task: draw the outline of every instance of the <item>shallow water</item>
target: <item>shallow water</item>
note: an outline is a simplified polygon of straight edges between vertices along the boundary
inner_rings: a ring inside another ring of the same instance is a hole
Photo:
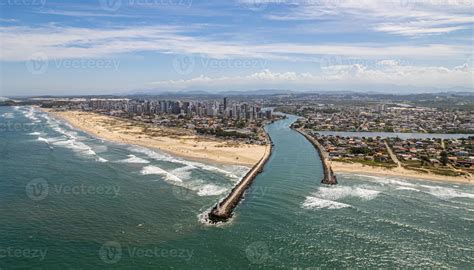
[[[322,168],[315,149],[301,136],[287,127],[295,118],[274,123],[267,128],[275,144],[274,152],[263,173],[256,178],[230,223],[217,227],[204,224],[200,216],[226,195],[248,168],[237,166],[219,166],[180,159],[147,148],[103,142],[33,109],[0,107],[0,214],[2,221],[0,228],[0,256],[0,268],[26,267],[53,268],[177,268],[209,269],[343,267],[472,267],[474,260],[472,245],[474,224],[474,188],[469,185],[345,174],[338,175],[340,185],[333,187],[321,186]]]

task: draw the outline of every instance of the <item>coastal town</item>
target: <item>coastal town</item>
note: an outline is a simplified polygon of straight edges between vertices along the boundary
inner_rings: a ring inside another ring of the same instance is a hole
[[[375,104],[351,105],[318,104],[311,106],[300,106],[293,112],[307,119],[305,126],[309,128],[321,131],[344,131],[367,132],[385,132],[408,133],[474,133],[474,116],[471,111],[455,110],[443,110],[436,108],[413,106],[405,104],[398,104],[376,103]]]
[[[109,116],[132,120],[158,127],[175,128],[191,131],[199,135],[205,135],[218,137],[229,138],[250,144],[266,144],[261,128],[275,117],[270,110],[263,110],[261,105],[236,102],[231,102],[229,98],[225,97],[220,100],[192,101],[186,100],[133,99],[124,98],[111,99],[107,98],[77,99],[64,101],[52,100],[42,100],[42,107],[51,108],[57,111],[72,111],[94,112]]]
[[[221,139],[229,147],[241,144],[266,146],[268,142],[262,127],[285,116],[274,111],[301,116],[292,127],[315,139],[327,154],[327,159],[333,164],[341,164],[336,171],[347,168],[351,164],[357,164],[373,168],[394,171],[401,169],[422,174],[451,177],[472,178],[474,171],[474,115],[471,108],[474,103],[472,96],[456,95],[447,96],[439,95],[425,95],[406,100],[408,97],[385,95],[319,94],[301,94],[278,93],[266,95],[242,95],[222,96],[222,95],[119,97],[34,98],[24,102],[30,102],[60,114],[78,112],[85,114],[90,118],[100,115],[126,121],[121,132],[130,135],[129,142],[134,137],[149,136],[150,140],[164,136],[181,138],[185,136],[196,136]],[[109,118],[95,120],[108,130],[114,132],[119,122],[111,123]],[[69,119],[79,119],[80,125],[85,126],[84,115],[68,115]],[[202,146],[201,152],[210,152],[211,146]],[[141,128],[134,133],[128,131],[137,125]],[[256,159],[249,160],[247,164],[255,164]],[[200,139],[194,139],[193,148]],[[424,134],[421,139],[415,134]],[[97,128],[91,126],[92,133]],[[180,151],[188,153],[189,149]],[[259,153],[263,155],[263,147]],[[443,136],[452,134],[457,136]]]
[[[330,161],[342,163],[353,163],[390,170],[398,167],[424,174],[434,174],[444,176],[460,177],[471,178],[474,173],[474,137],[454,139],[441,139],[437,138],[421,139],[401,139],[397,137],[392,137],[384,138],[380,136],[375,137],[365,136],[355,136],[321,135],[313,130],[306,130],[307,133],[319,142],[327,153]],[[300,128],[297,123],[293,127]]]

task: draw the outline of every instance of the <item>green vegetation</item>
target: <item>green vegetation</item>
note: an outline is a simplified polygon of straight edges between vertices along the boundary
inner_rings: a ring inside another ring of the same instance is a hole
[[[397,167],[397,165],[393,163],[380,162],[369,160],[362,159],[358,158],[353,158],[355,159],[338,159],[333,161],[348,163],[357,163],[362,164],[368,166],[376,167],[380,167],[388,169],[392,169]]]

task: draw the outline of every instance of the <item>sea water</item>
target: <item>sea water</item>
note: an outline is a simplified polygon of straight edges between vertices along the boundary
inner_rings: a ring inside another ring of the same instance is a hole
[[[203,217],[211,207],[228,193],[249,168],[202,163],[171,156],[154,149],[108,142],[90,136],[32,107],[0,107],[0,269],[35,267],[41,269],[61,268],[168,269],[237,269],[258,268],[305,269],[313,267],[345,268],[350,267],[456,267],[471,268],[474,264],[474,189],[472,185],[369,176],[358,174],[338,174],[339,186],[321,186],[322,166],[315,149],[299,134],[288,127],[296,118],[290,117],[266,127],[275,144],[274,151],[262,174],[257,177],[229,223],[213,226],[206,223]]]

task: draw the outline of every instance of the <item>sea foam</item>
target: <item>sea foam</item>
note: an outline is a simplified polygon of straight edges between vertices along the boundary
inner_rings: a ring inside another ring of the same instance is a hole
[[[81,140],[86,139],[79,136],[77,132],[67,130],[61,127],[61,122],[48,116],[47,114],[43,113],[40,117],[44,118],[51,129],[62,135],[61,137],[51,138],[45,138],[39,137],[38,140],[45,142],[52,145],[66,148],[71,150],[79,154],[87,156],[91,156],[95,158],[99,162],[107,162],[109,161],[97,155],[97,153],[88,145],[80,141]]]
[[[421,186],[428,189],[426,192],[438,198],[442,199],[463,198],[469,198],[474,199],[474,194],[470,193],[464,192],[459,191],[452,188],[437,186],[419,185]]]
[[[372,190],[359,187],[337,186],[332,187],[320,187],[318,191],[314,195],[320,198],[330,200],[336,200],[348,197],[357,197],[364,200],[371,200],[377,197],[380,191]]]
[[[159,153],[147,148],[137,146],[133,146],[128,149],[133,152],[144,154],[153,159],[160,161],[164,161],[168,162],[182,164],[194,168],[199,168],[208,171],[214,172],[225,175],[229,177],[234,179],[238,179],[242,178],[249,169],[245,167],[245,170],[239,168],[234,171],[230,171],[226,170],[213,166],[197,162],[185,160],[180,158],[173,157],[169,155],[163,153]],[[241,174],[242,170],[246,172],[241,175],[235,174],[238,172]],[[238,167],[243,167],[242,165]]]
[[[329,200],[323,199],[316,197],[308,196],[302,206],[307,209],[339,209],[344,208],[351,207],[351,205]]]
[[[157,166],[150,165],[143,168],[141,172],[142,175],[160,175],[165,177],[165,180],[175,182],[183,183],[183,180],[176,176],[172,174]]]
[[[118,163],[123,163],[140,164],[149,164],[150,162],[150,161],[140,158],[134,155],[128,155],[128,157],[129,158],[121,160],[115,162]]]

